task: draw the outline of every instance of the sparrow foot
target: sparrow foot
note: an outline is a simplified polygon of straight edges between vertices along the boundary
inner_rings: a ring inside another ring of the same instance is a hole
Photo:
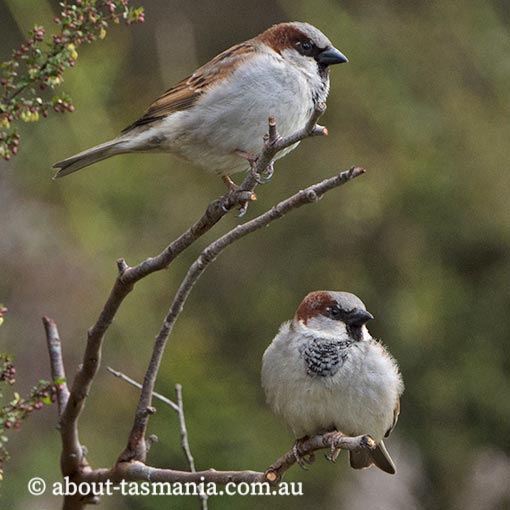
[[[240,208],[237,217],[243,217],[246,213],[249,203],[258,199],[256,195],[253,191],[243,191],[239,189],[239,185],[235,188],[230,191],[220,198],[220,204],[221,210],[225,213],[231,212],[231,209],[238,205]]]
[[[303,455],[300,450],[303,444],[308,438],[306,436],[296,440],[293,446],[292,451],[298,465],[304,470],[308,470],[309,469],[305,466],[313,464],[315,460],[315,456],[313,452],[307,455]]]
[[[225,175],[221,177],[223,181],[227,187],[230,193],[231,192],[232,193],[238,190],[239,186],[227,175]]]
[[[325,455],[325,458],[329,461],[333,463],[335,463],[337,459],[341,452],[341,448],[334,442],[333,442],[329,453]]]
[[[246,214],[250,201],[255,201],[257,198],[255,193],[251,192],[248,200],[244,200],[239,202],[240,208],[237,217],[242,218]],[[227,196],[236,194],[239,190],[239,186],[227,175],[223,175],[222,179],[229,191]],[[251,166],[256,159],[251,154],[240,151],[236,151],[240,156],[246,159],[250,162]],[[227,213],[230,209],[226,203],[222,203],[221,207],[223,212]],[[228,204],[228,198],[227,201]]]
[[[258,184],[262,185],[266,184],[270,181],[273,176],[274,172],[274,163],[272,160],[262,174],[258,174],[254,169],[252,166],[253,170],[253,174],[255,179]]]
[[[252,166],[256,163],[257,159],[257,156],[256,156],[251,153],[244,151],[240,150],[236,150],[235,153],[250,163],[250,166]]]
[[[252,174],[257,184],[264,185],[270,180],[273,175],[274,171],[274,166],[272,160],[269,164],[265,170],[260,174],[256,171],[256,167],[258,159],[258,157],[250,153],[241,150],[237,150],[236,153],[238,155],[249,162]]]
[[[248,209],[249,202],[245,201],[247,202],[242,203],[238,213],[235,217],[240,218],[244,217]]]
[[[355,450],[365,449],[374,450],[377,446],[374,440],[368,435],[361,436],[354,438],[347,437],[341,432],[332,432],[334,435],[331,441],[330,453],[326,454],[325,456],[328,461],[335,463],[342,449]],[[355,443],[352,443],[354,439]]]
[[[334,432],[334,437],[331,443],[330,452],[324,456],[329,462],[335,463],[337,459],[341,452],[341,448],[340,446],[341,442],[345,435],[341,432]]]
[[[240,203],[240,207],[239,212],[237,216],[238,218],[242,218],[246,213],[250,202],[252,201],[256,201],[257,197],[255,193],[251,192],[250,191],[250,195],[248,199],[241,202]]]

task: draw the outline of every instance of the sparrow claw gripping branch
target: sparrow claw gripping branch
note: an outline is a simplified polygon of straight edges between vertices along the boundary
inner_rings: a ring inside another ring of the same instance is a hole
[[[221,209],[224,213],[228,213],[231,209],[237,205],[240,205],[240,213],[241,217],[245,214],[248,207],[249,201],[255,201],[257,198],[256,194],[252,191],[241,191],[238,185],[237,187],[220,198],[220,205]]]
[[[222,175],[222,179],[225,184],[230,192],[232,193],[238,190],[239,188],[239,186],[227,175],[223,176]]]
[[[246,215],[248,208],[249,203],[250,202],[246,201],[241,206],[237,215],[235,216],[238,218],[242,218]]]
[[[266,168],[262,173],[263,174],[259,174],[254,170],[253,169],[253,174],[257,184],[264,185],[268,183],[270,183],[269,182],[273,176],[274,172],[274,163],[275,162],[271,161]]]
[[[303,455],[300,450],[302,445],[306,441],[306,437],[296,440],[292,448],[292,451],[295,458],[297,464],[304,470],[309,470],[306,466],[307,464],[310,465],[315,462],[315,456],[313,452],[309,453],[310,454]]]
[[[329,461],[333,463],[335,463],[338,457],[341,452],[341,447],[339,443],[344,436],[344,434],[340,432],[337,433],[337,438],[334,439],[331,443],[330,452],[324,456]]]

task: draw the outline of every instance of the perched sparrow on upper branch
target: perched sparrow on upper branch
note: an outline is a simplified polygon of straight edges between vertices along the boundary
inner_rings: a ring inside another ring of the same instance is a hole
[[[262,383],[268,402],[274,413],[282,417],[298,439],[335,430],[354,436],[369,434],[378,446],[375,450],[358,450],[350,452],[350,463],[353,468],[360,469],[375,465],[387,473],[395,474],[395,466],[384,445],[383,438],[388,436],[395,426],[399,413],[399,398],[403,391],[403,381],[396,362],[380,342],[372,338],[365,325],[373,317],[359,298],[352,294],[343,292],[317,291],[307,295],[300,305],[292,321],[284,323],[263,356]]]
[[[325,102],[329,91],[329,66],[349,61],[318,29],[306,23],[294,22],[277,24],[254,38],[234,46],[220,54],[169,90],[153,103],[142,117],[129,126],[116,138],[56,163],[54,167],[60,169],[54,177],[62,177],[94,163],[118,154],[137,152],[172,152],[227,179],[230,174],[250,169],[249,160],[261,152],[269,116],[275,117],[281,136],[287,136],[304,127],[318,103]],[[296,144],[276,154],[279,159],[298,145]]]

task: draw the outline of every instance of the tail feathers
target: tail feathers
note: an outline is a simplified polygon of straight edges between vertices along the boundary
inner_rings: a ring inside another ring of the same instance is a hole
[[[387,450],[383,441],[381,441],[377,448],[371,452],[375,465],[384,471],[390,474],[396,474],[396,467],[392,459]]]
[[[130,151],[128,151],[122,148],[122,141],[115,139],[96,146],[54,164],[53,167],[59,169],[53,178],[56,179],[71,174],[87,166],[115,155]]]
[[[359,450],[350,452],[350,464],[353,469],[363,469],[369,467],[374,464],[383,471],[390,474],[396,474],[396,467],[385,446],[383,441],[381,441],[375,450]]]
[[[355,451],[350,451],[349,454],[350,464],[352,468],[357,469],[363,469],[369,467],[373,464],[373,461],[369,450],[357,450]]]

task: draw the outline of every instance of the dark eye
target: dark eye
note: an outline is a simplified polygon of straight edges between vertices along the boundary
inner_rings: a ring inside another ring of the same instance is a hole
[[[297,45],[300,52],[304,55],[309,55],[313,52],[314,48],[314,44],[310,41],[308,40],[306,41],[298,42]]]
[[[335,305],[329,308],[329,313],[331,317],[335,319],[338,318],[341,312],[340,308],[337,306]]]

